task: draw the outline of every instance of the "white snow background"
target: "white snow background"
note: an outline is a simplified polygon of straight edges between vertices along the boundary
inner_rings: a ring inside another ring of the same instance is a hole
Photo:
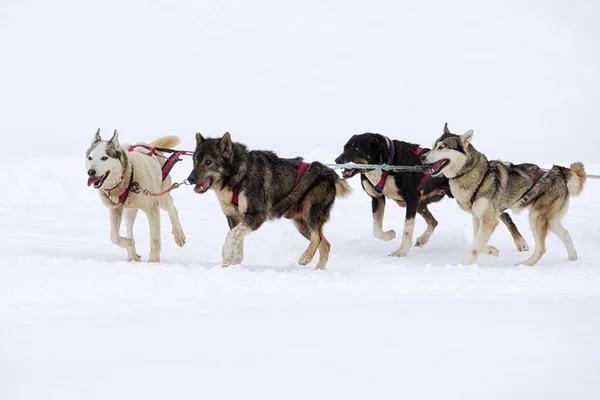
[[[558,238],[549,235],[547,255],[533,268],[513,265],[528,255],[517,253],[504,226],[499,226],[490,243],[501,249],[499,258],[482,256],[475,266],[460,266],[471,239],[471,219],[450,198],[430,207],[440,224],[427,247],[412,249],[406,258],[387,258],[400,242],[383,243],[372,237],[370,202],[355,177],[351,197],[337,200],[325,232],[333,245],[327,271],[314,271],[295,262],[307,244],[288,221],[269,222],[247,238],[243,265],[222,269],[219,254],[228,228],[212,191],[199,197],[188,186],[173,193],[188,241],[182,250],[175,246],[166,214],[162,214],[163,249],[161,265],[125,263],[125,251],[110,243],[108,213],[87,183],[83,156],[98,126],[106,137],[117,127],[123,142],[149,141],[167,133],[181,136],[181,148],[192,149],[196,130],[211,138],[227,131],[253,149],[271,149],[282,155],[332,162],[352,134],[370,131],[430,146],[447,120],[453,132],[475,131],[474,144],[491,158],[551,165],[583,161],[589,173],[600,173],[598,117],[600,89],[600,4],[596,1],[168,1],[63,1],[5,0],[0,3],[0,267],[0,399],[555,399],[600,399],[600,205],[600,181],[589,180],[581,196],[573,199],[564,223],[572,234],[580,259],[570,263]],[[137,251],[147,260],[149,236],[145,216],[139,215],[136,226]],[[383,227],[402,231],[403,210],[389,203]],[[533,241],[525,212],[514,219],[531,246]],[[192,166],[187,158],[172,171],[176,181],[186,177]],[[416,235],[425,228],[418,218]]]

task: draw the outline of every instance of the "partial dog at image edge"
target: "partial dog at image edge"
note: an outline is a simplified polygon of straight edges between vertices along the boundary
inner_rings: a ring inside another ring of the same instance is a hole
[[[389,241],[395,238],[396,234],[393,230],[383,231],[383,221],[386,202],[387,198],[406,208],[404,227],[400,247],[389,255],[403,257],[407,255],[412,243],[416,214],[421,215],[427,224],[425,232],[416,240],[415,245],[421,247],[427,244],[438,223],[428,208],[428,204],[438,202],[446,196],[453,197],[449,185],[448,179],[443,176],[434,177],[420,172],[386,172],[379,169],[345,169],[342,174],[347,180],[360,173],[362,189],[372,198],[373,233],[375,237],[384,241]],[[422,165],[420,156],[427,153],[430,149],[420,147],[419,145],[389,138],[378,133],[364,133],[352,136],[344,146],[343,151],[334,161],[338,164],[352,163],[361,164],[382,164],[407,166]],[[528,245],[511,218],[507,213],[501,213],[500,219],[507,227],[518,251],[528,251]],[[490,246],[486,251],[493,255],[497,250]]]
[[[127,250],[127,261],[141,261],[136,251],[133,235],[133,226],[138,210],[143,210],[147,215],[150,227],[151,249],[148,262],[160,262],[161,241],[160,232],[160,207],[169,215],[176,244],[181,247],[185,244],[186,239],[179,220],[178,213],[171,195],[167,193],[159,197],[151,197],[144,194],[141,188],[156,192],[163,190],[171,185],[171,177],[167,175],[164,179],[162,169],[166,161],[161,152],[143,147],[147,146],[165,148],[172,148],[180,142],[177,136],[167,136],[159,138],[148,144],[139,142],[136,146],[120,145],[116,129],[110,141],[102,140],[99,128],[86,154],[86,167],[88,174],[88,185],[98,189],[100,198],[105,206],[109,208],[111,229],[110,238],[113,243]],[[120,236],[120,228],[123,215],[125,218],[127,237]]]
[[[446,122],[443,135],[434,142],[433,149],[421,158],[424,163],[437,165],[433,175],[443,175],[449,178],[450,190],[462,209],[473,215],[474,239],[472,246],[463,264],[471,264],[475,262],[498,224],[498,217],[506,208],[516,213],[526,208],[530,210],[529,219],[535,242],[535,249],[532,255],[520,264],[532,266],[538,262],[546,251],[546,239],[548,231],[555,233],[566,248],[569,260],[577,260],[577,254],[571,236],[561,223],[561,219],[567,212],[570,197],[577,196],[582,192],[586,179],[583,163],[578,162],[571,164],[569,168],[556,165],[546,171],[533,164],[516,164],[495,160],[489,160],[472,145],[473,131],[471,130],[460,136],[450,133]]]
[[[222,249],[222,265],[240,264],[243,260],[243,244],[245,236],[258,228],[268,220],[284,217],[292,220],[299,232],[310,242],[308,247],[298,260],[300,265],[310,264],[318,248],[320,257],[314,269],[325,269],[330,251],[330,244],[323,234],[323,226],[328,221],[335,198],[348,195],[351,191],[351,187],[330,168],[318,162],[305,163],[301,157],[290,159],[281,158],[271,151],[251,151],[243,144],[232,141],[228,131],[220,138],[204,138],[200,133],[196,133],[196,147],[193,157],[193,169],[188,178],[188,182],[195,185],[194,192],[201,194],[211,189],[215,192],[230,229]]]

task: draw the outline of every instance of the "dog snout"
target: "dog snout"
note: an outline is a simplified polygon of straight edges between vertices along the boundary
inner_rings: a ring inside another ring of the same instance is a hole
[[[94,169],[89,169],[87,172],[90,177],[96,176],[96,170]]]
[[[422,155],[420,158],[422,163],[427,163],[427,155]]]
[[[197,179],[194,171],[191,172],[187,179],[190,184],[196,184]]]
[[[344,154],[342,154],[336,158],[335,161],[336,164],[343,164],[344,162]]]

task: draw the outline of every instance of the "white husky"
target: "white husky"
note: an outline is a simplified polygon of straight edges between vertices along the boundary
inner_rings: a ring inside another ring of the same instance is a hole
[[[88,175],[88,185],[98,189],[101,200],[110,210],[111,233],[110,238],[113,243],[127,250],[128,261],[140,261],[140,256],[136,253],[133,235],[133,225],[139,208],[147,214],[150,227],[151,247],[149,262],[160,262],[161,241],[160,236],[160,216],[159,207],[166,211],[169,215],[176,244],[181,247],[185,244],[185,238],[172,197],[169,192],[159,197],[150,197],[141,192],[142,188],[157,193],[171,186],[171,176],[162,177],[162,168],[166,160],[143,147],[137,147],[129,151],[129,145],[119,145],[117,129],[109,141],[102,140],[99,128],[86,155],[86,167]],[[177,136],[167,136],[156,139],[148,145],[153,147],[172,148],[180,142]],[[120,227],[123,213],[127,227],[127,237],[120,236]]]

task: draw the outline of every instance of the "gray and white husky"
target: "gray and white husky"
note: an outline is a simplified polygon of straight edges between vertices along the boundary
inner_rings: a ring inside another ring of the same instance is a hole
[[[449,178],[450,190],[461,208],[473,215],[474,239],[472,246],[463,264],[471,264],[475,262],[482,251],[496,255],[498,250],[486,245],[497,225],[500,213],[507,209],[518,212],[526,208],[530,210],[529,218],[535,241],[535,251],[522,264],[531,266],[537,263],[546,251],[546,237],[549,230],[557,235],[566,248],[569,260],[577,260],[577,254],[570,235],[560,221],[567,211],[570,197],[579,195],[583,189],[586,178],[583,164],[578,162],[571,164],[569,168],[554,166],[546,171],[533,164],[516,164],[494,160],[489,160],[472,146],[473,130],[461,135],[451,134],[446,123],[443,135],[435,142],[432,149],[421,158],[424,163],[436,165],[435,175],[443,175]]]
[[[99,128],[86,154],[86,167],[88,175],[88,185],[98,189],[100,198],[104,204],[110,211],[111,241],[118,246],[127,249],[127,261],[140,261],[140,256],[136,253],[133,235],[133,226],[138,210],[143,210],[147,215],[150,227],[151,247],[149,262],[160,262],[161,241],[160,234],[160,207],[169,214],[176,244],[181,247],[185,244],[185,238],[172,197],[169,192],[159,197],[146,196],[141,188],[157,193],[171,186],[171,176],[162,177],[162,168],[166,159],[159,156],[155,153],[143,147],[136,147],[130,151],[129,146],[119,144],[117,129],[110,140],[102,140]],[[179,144],[179,138],[175,136],[166,136],[157,139],[149,144],[140,144],[154,147],[171,148]],[[120,236],[120,226],[124,214],[128,237]]]

